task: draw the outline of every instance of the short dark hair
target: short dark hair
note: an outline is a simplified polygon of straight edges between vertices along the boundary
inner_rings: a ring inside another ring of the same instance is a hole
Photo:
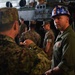
[[[8,30],[12,28],[12,25],[16,19],[18,22],[19,17],[18,19],[18,12],[16,8],[0,8],[0,32]]]
[[[24,21],[24,19],[22,18],[19,19],[22,21]]]

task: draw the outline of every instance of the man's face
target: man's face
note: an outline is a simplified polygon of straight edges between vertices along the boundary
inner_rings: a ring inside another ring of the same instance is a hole
[[[47,31],[48,29],[48,24],[47,24],[43,26],[44,30]]]
[[[54,22],[56,29],[63,30],[65,29],[66,25],[69,20],[69,18],[67,16],[63,15],[59,16],[57,16],[54,18]]]

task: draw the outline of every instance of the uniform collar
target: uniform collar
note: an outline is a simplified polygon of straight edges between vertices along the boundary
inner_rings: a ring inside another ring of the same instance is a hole
[[[72,31],[72,27],[70,26],[68,26],[65,30],[62,35],[64,35],[70,31],[71,29]]]
[[[68,35],[70,30],[72,30],[71,26],[68,26],[65,31],[61,32],[63,33],[59,32],[59,34],[56,39],[57,40],[55,41],[60,40],[67,36]]]
[[[11,38],[11,37],[4,35],[0,34],[0,40],[6,40],[12,42],[16,43],[15,42],[14,39]]]

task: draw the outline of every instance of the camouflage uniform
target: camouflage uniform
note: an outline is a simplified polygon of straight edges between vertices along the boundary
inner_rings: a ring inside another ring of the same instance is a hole
[[[25,28],[27,28],[26,24],[22,24],[21,26],[20,24],[20,30],[19,35],[20,37],[22,33],[25,32]]]
[[[32,48],[31,47],[29,51],[28,49],[19,47],[12,38],[10,38],[7,36],[0,35],[0,50],[1,48],[0,55],[0,75],[19,75],[23,74],[32,75],[40,75],[50,68],[49,65],[50,67],[50,62],[46,57],[45,53],[43,51],[39,52],[38,51],[39,47],[38,49],[36,45],[33,45],[31,46]],[[34,50],[35,48],[36,50],[37,51]]]
[[[47,54],[50,59],[51,59],[52,55],[52,53],[54,42],[54,37],[55,39],[53,31],[50,29],[50,30],[46,32],[43,44],[43,48],[45,49],[47,41],[48,43],[48,40],[51,44],[49,52]],[[51,53],[50,54],[50,52],[51,52]]]
[[[36,45],[40,46],[41,40],[41,36],[34,30],[31,30],[27,31],[25,34],[25,32],[21,35],[20,40],[20,42],[22,42],[27,39],[31,39]]]
[[[30,49],[26,49],[24,46],[24,48],[19,46],[15,43],[14,39],[13,39],[10,37],[4,34],[1,34],[1,33],[4,29],[5,28],[1,28],[2,25],[2,27],[6,26],[7,27],[9,23],[11,27],[11,23],[17,20],[18,20],[18,16],[17,13],[18,13],[16,9],[14,8],[2,8],[1,10],[0,8],[0,75],[40,75],[50,68],[50,62],[47,58],[45,53],[43,51],[39,52],[40,48],[38,48],[35,44],[31,44],[30,47]]]

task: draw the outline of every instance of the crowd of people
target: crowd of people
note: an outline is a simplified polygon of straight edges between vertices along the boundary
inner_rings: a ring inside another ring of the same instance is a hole
[[[49,21],[45,21],[43,25],[42,26],[46,32],[44,37],[43,46],[44,47],[40,48],[41,41],[41,37],[39,33],[37,33],[35,29],[36,25],[36,21],[31,21],[29,27],[29,29],[27,29],[27,25],[24,23],[24,19],[20,18],[20,20],[19,20],[18,11],[16,8],[0,8],[0,75],[75,75],[75,45],[74,47],[75,41],[75,33],[70,25],[69,20],[70,22],[70,16],[71,16],[68,10],[63,6],[58,5],[53,9],[51,18],[53,19],[55,27],[59,30],[59,33],[56,39],[53,31],[50,26],[52,26],[51,25]],[[18,37],[18,43],[19,41],[18,45],[15,40],[16,36]],[[20,22],[21,25],[19,25],[19,22]]]

